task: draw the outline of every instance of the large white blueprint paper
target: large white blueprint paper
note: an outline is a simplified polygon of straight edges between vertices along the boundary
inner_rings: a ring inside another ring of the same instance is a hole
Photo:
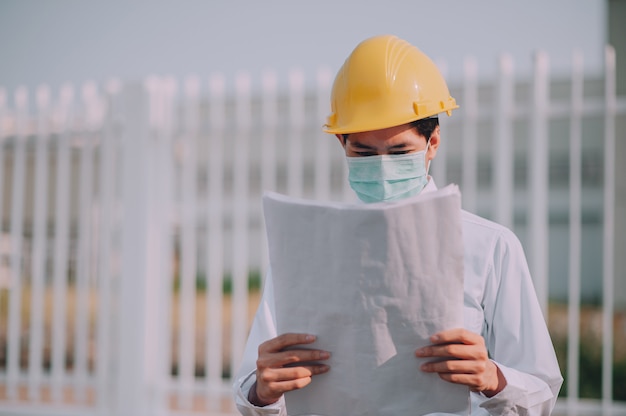
[[[308,387],[285,394],[287,413],[291,416],[311,414],[328,416],[373,415],[423,415],[436,412],[462,414],[468,413],[468,388],[443,381],[437,375],[424,373],[419,368],[423,360],[415,357],[414,350],[429,343],[429,336],[441,330],[462,327],[463,283],[463,254],[459,191],[455,185],[395,203],[356,204],[323,203],[291,198],[273,193],[264,195],[264,207],[275,296],[278,333],[294,332],[313,333],[318,337],[313,347],[331,351],[330,372],[315,377]]]

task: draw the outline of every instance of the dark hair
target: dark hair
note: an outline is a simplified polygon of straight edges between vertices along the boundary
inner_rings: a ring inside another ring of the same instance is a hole
[[[410,125],[415,128],[418,134],[425,137],[427,142],[428,142],[433,132],[439,124],[438,117],[434,116],[429,118],[421,119],[411,122]],[[349,134],[342,134],[344,141],[348,139]]]
[[[433,132],[439,124],[438,118],[436,115],[435,117],[427,118],[414,121],[410,123],[413,128],[414,126],[419,134],[425,137],[427,142],[428,142]]]

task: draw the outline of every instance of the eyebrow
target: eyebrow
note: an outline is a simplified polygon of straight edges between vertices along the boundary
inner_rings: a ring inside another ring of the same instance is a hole
[[[350,141],[350,145],[351,143],[352,147],[356,147],[362,149],[375,149],[375,147],[374,147],[357,142],[354,142]]]
[[[358,142],[354,142],[350,141],[350,144],[354,147],[361,149],[371,150],[375,150],[377,148]],[[387,150],[400,149],[408,147],[410,147],[410,144],[405,143],[401,143],[401,144],[394,145],[388,148],[387,149]]]
[[[388,148],[388,150],[395,149],[399,149],[409,147],[411,147],[411,145],[406,143],[402,143],[400,144],[394,145]]]

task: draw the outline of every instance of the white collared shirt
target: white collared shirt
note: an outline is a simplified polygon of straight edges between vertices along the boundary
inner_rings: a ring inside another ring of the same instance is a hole
[[[490,357],[500,369],[507,381],[507,386],[498,394],[490,398],[478,393],[471,393],[471,415],[550,415],[563,380],[549,334],[536,295],[522,247],[516,236],[507,228],[467,212],[462,211],[464,250],[464,328],[483,336]],[[262,298],[251,329],[240,368],[237,374],[233,388],[237,408],[243,416],[250,416],[276,414],[286,416],[284,399],[265,407],[257,407],[249,403],[247,398],[250,387],[254,384],[258,346],[263,342],[277,336],[275,317],[273,285],[271,273],[267,274]],[[431,178],[422,192],[428,192],[438,189]]]

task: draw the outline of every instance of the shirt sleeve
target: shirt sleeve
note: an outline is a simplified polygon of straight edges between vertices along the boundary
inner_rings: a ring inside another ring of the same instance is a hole
[[[277,403],[262,407],[255,406],[248,401],[248,395],[250,388],[255,384],[256,363],[258,352],[258,346],[265,341],[277,336],[274,307],[274,297],[271,273],[268,273],[265,280],[263,294],[252,325],[244,351],[241,365],[236,375],[233,387],[233,394],[238,411],[244,416],[251,416],[272,415],[287,416],[283,397]]]
[[[554,407],[563,380],[543,315],[540,308],[522,247],[516,236],[508,230],[504,230],[494,241],[493,254],[493,262],[490,266],[483,302],[487,327],[484,335],[491,358],[500,369],[507,382],[507,386],[498,394],[490,398],[485,397],[480,406],[493,415],[549,415]]]

